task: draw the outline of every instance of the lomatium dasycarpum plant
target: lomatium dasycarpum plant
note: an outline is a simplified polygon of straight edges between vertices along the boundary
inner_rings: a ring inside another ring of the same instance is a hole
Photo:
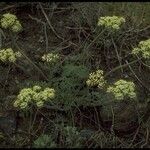
[[[114,85],[108,87],[107,91],[108,93],[112,93],[114,96],[116,100],[132,99],[135,99],[136,98],[135,85],[133,82],[129,81],[126,81],[121,79],[119,80],[118,81],[114,83]]]
[[[150,59],[150,39],[147,40],[139,42],[138,47],[137,47],[132,50],[132,54],[135,54],[140,55],[145,59]]]
[[[44,54],[42,57],[42,59],[43,61],[48,63],[52,65],[56,63],[57,63],[57,62],[60,58],[58,54],[52,53],[47,53],[49,54]]]
[[[97,70],[97,71],[90,73],[89,76],[88,80],[86,82],[87,85],[91,87],[97,86],[99,89],[100,87],[100,89],[105,87],[106,83],[106,82],[103,75],[103,70]]]
[[[117,16],[107,16],[105,17],[100,17],[98,21],[98,26],[104,26],[106,28],[110,29],[119,30],[121,25],[124,23],[125,23],[125,18]]]
[[[0,50],[0,60],[3,62],[10,62],[14,63],[17,59],[18,58],[19,58],[23,55],[18,51],[19,52],[15,52],[10,48],[6,48],[8,49],[4,49]]]
[[[29,108],[29,105],[32,104],[36,104],[37,107],[42,107],[44,104],[44,102],[48,101],[54,98],[55,96],[55,90],[52,88],[50,88],[48,87],[43,90],[41,89],[43,88],[37,85],[36,85],[31,88],[26,88],[22,89],[17,97],[16,101],[14,103],[14,107],[19,107],[21,109],[25,109]]]
[[[2,17],[1,22],[0,20],[1,24],[1,27],[5,29],[9,29],[14,32],[18,32],[22,30],[22,26],[20,22],[16,16],[16,15],[11,14],[9,13],[5,13],[7,14],[3,14]]]

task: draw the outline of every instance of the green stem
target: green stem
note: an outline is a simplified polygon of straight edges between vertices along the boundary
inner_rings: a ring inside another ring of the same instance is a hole
[[[23,67],[18,64],[14,62],[13,64],[17,67],[21,69],[23,72],[24,70],[24,73],[28,75],[26,72],[26,71]]]
[[[139,60],[143,58],[139,58],[139,59],[133,61],[127,64],[126,64],[119,66],[116,67],[106,74],[105,75],[104,77],[106,77],[110,75],[112,73],[122,68],[124,68],[139,61]]]
[[[31,58],[28,58],[20,48],[17,43],[14,43],[15,47],[19,50],[26,59],[35,67],[40,74],[44,77],[47,82],[48,80],[48,78],[46,76],[38,66],[33,63],[30,59]]]
[[[121,63],[121,59],[118,52],[117,47],[112,36],[111,35],[111,39],[115,49],[117,57],[118,57],[118,59],[122,73],[123,73],[122,64]]]
[[[105,32],[105,28],[104,31],[103,29],[101,33],[100,31],[100,34],[96,35],[98,36],[94,38],[93,41],[85,48],[88,49],[100,36],[100,35]]]
[[[34,64],[30,59],[31,58],[29,58],[24,54],[23,50],[21,50],[16,41],[16,38],[14,38],[15,34],[14,36],[10,31],[10,34],[12,42],[13,45],[11,46],[15,46],[27,60],[35,67],[40,74],[44,77],[47,82],[48,80],[48,78],[46,76],[39,67]]]

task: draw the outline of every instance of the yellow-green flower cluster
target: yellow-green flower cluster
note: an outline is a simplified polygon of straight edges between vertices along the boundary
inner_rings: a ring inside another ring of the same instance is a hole
[[[98,86],[98,88],[103,88],[105,86],[106,82],[104,79],[103,72],[102,70],[98,70],[95,72],[90,73],[88,80],[86,82],[87,85],[92,87],[93,86]]]
[[[19,32],[22,28],[22,26],[16,16],[17,15],[14,15],[9,13],[5,13],[7,14],[3,14],[3,16],[0,22],[1,22],[1,27],[5,29],[9,29],[13,31],[14,32]]]
[[[17,97],[16,101],[14,103],[14,107],[20,107],[18,108],[23,109],[28,108],[29,104],[36,104],[37,107],[41,107],[45,104],[43,103],[49,100],[49,99],[53,99],[55,96],[55,90],[51,88],[46,87],[43,91],[41,87],[36,85],[36,86],[31,87],[33,88],[26,88],[22,89]]]
[[[124,23],[125,23],[125,18],[117,16],[107,16],[105,17],[100,17],[98,22],[98,26],[105,26],[107,28],[116,30],[120,29],[121,24]]]
[[[21,57],[23,55],[19,52],[15,52],[10,48],[6,49],[4,49],[0,50],[0,60],[3,62],[7,62],[7,61],[11,62],[15,62],[17,58]]]
[[[138,45],[138,47],[137,47],[132,50],[132,54],[139,54],[143,56],[143,58],[148,59],[150,58],[150,39],[147,40],[143,41],[141,41]]]
[[[108,93],[112,93],[115,97],[115,99],[119,100],[123,100],[124,98],[128,98],[135,99],[136,97],[135,88],[135,84],[133,82],[127,81],[120,79],[122,80],[117,80],[119,81],[115,82],[113,86],[109,86],[107,90]]]
[[[59,59],[60,58],[58,54],[50,53],[46,54],[45,53],[42,57],[42,60],[51,64],[55,64]]]

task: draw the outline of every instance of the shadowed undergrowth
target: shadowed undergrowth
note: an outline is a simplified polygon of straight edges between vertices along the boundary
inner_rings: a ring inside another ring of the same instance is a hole
[[[50,148],[54,147],[59,148],[139,148],[150,148],[149,133],[150,124],[149,116],[150,108],[149,104],[150,94],[150,79],[149,75],[150,71],[149,60],[150,55],[149,32],[149,19],[150,3],[138,3],[122,2],[118,3],[90,2],[86,3],[82,2],[68,2],[64,3],[58,2],[52,2],[42,3],[32,2],[6,3],[4,2],[0,4],[0,15],[1,19],[0,34],[0,105],[0,140],[1,148],[16,147],[14,148],[23,147]],[[6,17],[10,17],[7,21]]]

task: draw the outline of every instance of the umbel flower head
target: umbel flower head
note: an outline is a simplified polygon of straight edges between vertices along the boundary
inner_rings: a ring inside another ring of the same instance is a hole
[[[19,32],[22,28],[22,26],[16,16],[17,15],[14,15],[9,13],[5,13],[7,14],[3,14],[3,16],[0,22],[1,22],[1,27],[5,29],[9,29],[13,31],[14,32]]]
[[[53,99],[55,96],[55,90],[51,88],[46,87],[43,91],[41,87],[36,85],[36,86],[31,87],[33,88],[26,88],[22,89],[17,97],[16,101],[14,103],[14,107],[20,107],[18,108],[23,109],[28,108],[29,104],[36,104],[37,107],[42,107],[44,103],[45,102],[49,100],[49,99]]]
[[[103,88],[105,86],[106,82],[104,79],[103,72],[102,70],[98,70],[95,72],[90,73],[88,80],[86,82],[87,85],[93,87],[94,86],[98,86],[98,88]]]
[[[121,28],[120,27],[122,23],[125,23],[125,19],[123,17],[115,16],[106,16],[104,17],[100,17],[98,21],[98,26],[104,26],[105,28],[117,30]]]
[[[10,48],[6,49],[4,49],[0,50],[0,60],[3,62],[7,62],[7,61],[11,62],[15,62],[17,59],[18,58],[19,58],[23,55],[19,52],[15,52]]]
[[[135,84],[133,82],[127,81],[120,79],[122,80],[117,80],[119,81],[115,82],[113,86],[109,86],[107,90],[108,93],[112,93],[114,95],[115,99],[119,100],[123,100],[125,98],[135,99],[136,97],[135,88]]]
[[[150,39],[147,40],[143,41],[141,41],[138,45],[138,47],[137,47],[132,50],[132,54],[135,54],[142,55],[142,57],[146,59],[150,59]]]
[[[59,59],[60,58],[58,54],[50,53],[46,54],[45,53],[42,57],[42,60],[51,64],[55,64]]]

